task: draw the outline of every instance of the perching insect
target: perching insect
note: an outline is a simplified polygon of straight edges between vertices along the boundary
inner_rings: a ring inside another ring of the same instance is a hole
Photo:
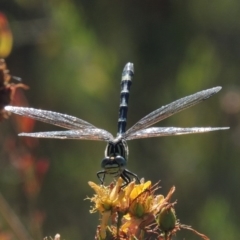
[[[184,134],[201,133],[212,131],[230,129],[227,127],[215,127],[217,128],[207,127],[179,128],[175,127],[148,127],[183,110],[207,99],[221,90],[221,87],[216,87],[195,93],[195,94],[179,99],[152,112],[140,120],[134,125],[126,131],[128,105],[129,93],[134,73],[133,63],[127,63],[123,70],[121,84],[120,105],[119,110],[118,129],[116,138],[113,137],[112,134],[105,130],[98,128],[91,124],[81,119],[69,115],[48,111],[31,108],[8,106],[4,108],[8,111],[44,122],[59,126],[71,130],[63,131],[44,132],[32,133],[21,133],[19,136],[35,137],[40,138],[76,139],[94,140],[107,141],[107,146],[105,152],[105,156],[101,164],[102,170],[97,172],[97,176],[102,184],[103,184],[106,174],[110,174],[115,178],[120,176],[124,180],[126,185],[131,181],[131,177],[135,178],[139,181],[137,175],[126,169],[128,154],[129,153],[127,143],[126,141],[135,139]]]

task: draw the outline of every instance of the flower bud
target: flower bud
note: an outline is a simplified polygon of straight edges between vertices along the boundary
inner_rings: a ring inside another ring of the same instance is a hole
[[[131,207],[131,211],[134,216],[138,218],[144,217],[143,216],[145,213],[145,209],[143,204],[141,203],[136,203]]]
[[[175,228],[176,220],[176,216],[174,208],[170,207],[165,207],[163,208],[162,208],[156,220],[158,224],[160,229],[165,232],[167,232],[173,230]]]

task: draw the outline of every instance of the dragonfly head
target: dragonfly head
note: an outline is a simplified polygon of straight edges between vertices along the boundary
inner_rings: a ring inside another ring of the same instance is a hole
[[[120,140],[108,142],[108,144],[105,151],[105,157],[102,161],[101,166],[106,172],[106,173],[114,176],[115,177],[120,176],[123,171],[126,167],[127,163],[128,151],[128,147],[126,141],[122,139],[118,139]]]
[[[117,155],[119,156],[111,157],[107,157],[102,160],[101,167],[105,170],[106,174],[109,174],[113,176],[111,177],[116,177],[120,176],[126,167],[126,159],[121,156]]]

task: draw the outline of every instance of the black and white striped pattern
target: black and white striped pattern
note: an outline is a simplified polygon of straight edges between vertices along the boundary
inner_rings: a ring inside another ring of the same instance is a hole
[[[133,64],[131,63],[127,63],[123,70],[121,84],[120,103],[119,111],[118,128],[118,135],[122,136],[121,135],[126,132],[127,117],[128,107],[129,93],[132,82],[132,80],[134,73]]]

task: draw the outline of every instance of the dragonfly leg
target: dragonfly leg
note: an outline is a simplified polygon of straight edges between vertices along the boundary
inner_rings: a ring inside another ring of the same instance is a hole
[[[97,171],[97,176],[102,185],[103,185],[106,173],[107,172],[103,170],[98,172]]]
[[[126,169],[124,169],[124,170],[121,175],[120,175],[125,182],[125,184],[121,187],[124,187],[129,184],[131,180],[130,176],[136,178],[137,182],[140,183],[140,181],[137,175],[134,173]]]

